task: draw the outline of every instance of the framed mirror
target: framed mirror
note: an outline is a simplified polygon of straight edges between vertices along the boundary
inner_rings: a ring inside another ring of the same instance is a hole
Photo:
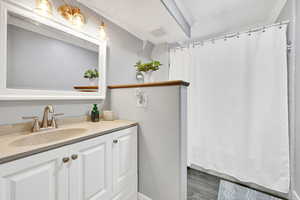
[[[4,2],[0,2],[1,13],[0,30],[0,38],[1,42],[0,47],[0,100],[11,100],[76,99],[104,99],[106,91],[106,43],[83,33],[77,30],[59,23],[51,19],[43,17],[35,13]]]

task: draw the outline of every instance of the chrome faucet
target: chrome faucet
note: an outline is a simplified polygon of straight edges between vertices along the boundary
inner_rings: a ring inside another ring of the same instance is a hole
[[[54,114],[54,110],[52,105],[47,105],[44,110],[43,118],[41,126],[41,128],[49,128],[47,127],[51,125],[51,121],[49,119],[49,113],[50,113]],[[53,119],[53,116],[52,117]]]
[[[39,119],[37,116],[29,117],[23,117],[23,119],[33,119],[34,121],[32,129],[32,132],[39,132],[39,131],[51,129],[58,128],[58,126],[56,120],[56,116],[65,115],[62,113],[56,114],[55,115],[54,110],[52,105],[48,105],[44,108],[43,119],[40,125]],[[51,113],[51,119],[49,116]]]

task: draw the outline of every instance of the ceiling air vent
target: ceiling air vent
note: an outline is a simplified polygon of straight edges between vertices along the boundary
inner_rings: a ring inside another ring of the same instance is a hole
[[[157,29],[156,29],[150,32],[154,37],[161,37],[166,35],[167,34],[165,30],[163,28],[159,28]]]

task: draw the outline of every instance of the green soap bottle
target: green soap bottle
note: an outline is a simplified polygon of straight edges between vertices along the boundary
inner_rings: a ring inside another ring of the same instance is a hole
[[[97,104],[95,104],[94,103],[93,108],[91,112],[91,121],[94,122],[99,122],[100,120],[100,116]]]

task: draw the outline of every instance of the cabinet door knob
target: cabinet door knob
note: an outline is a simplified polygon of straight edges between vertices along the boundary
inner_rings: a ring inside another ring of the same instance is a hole
[[[63,163],[68,163],[70,159],[67,157],[66,157],[62,159]]]
[[[76,160],[78,157],[79,156],[75,154],[71,156],[72,160]]]
[[[113,143],[116,143],[114,144],[118,143],[118,140],[113,140]]]

